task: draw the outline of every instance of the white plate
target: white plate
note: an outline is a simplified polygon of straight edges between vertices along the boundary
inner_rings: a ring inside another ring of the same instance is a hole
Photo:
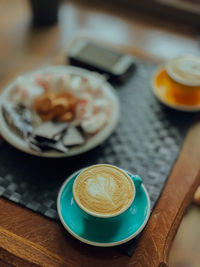
[[[27,143],[13,132],[9,128],[3,117],[2,112],[2,104],[4,104],[8,101],[8,97],[14,86],[16,82],[16,80],[10,84],[6,87],[1,96],[0,103],[0,130],[1,134],[6,141],[16,148],[26,153],[42,157],[67,157],[77,155],[85,152],[90,150],[99,145],[103,142],[109,137],[116,127],[117,123],[119,119],[119,103],[118,98],[114,89],[108,82],[104,82],[107,88],[107,93],[113,104],[113,107],[109,122],[96,134],[92,137],[83,145],[71,148],[67,153],[53,152],[55,151],[45,152],[38,152],[31,149]],[[92,72],[80,68],[69,66],[49,66],[51,67],[42,68],[36,71],[30,72],[23,75],[24,80],[25,79],[33,75],[46,73],[50,72],[59,73],[64,73],[68,72],[73,73],[79,75],[96,76],[99,74]]]
[[[190,112],[196,112],[200,111],[200,104],[198,105],[192,105],[176,104],[170,102],[166,100],[166,98],[162,95],[158,93],[158,89],[155,82],[156,78],[160,73],[163,69],[165,67],[161,66],[154,72],[154,73],[152,77],[152,81],[151,85],[152,85],[153,92],[157,99],[163,104],[168,107],[179,111]]]

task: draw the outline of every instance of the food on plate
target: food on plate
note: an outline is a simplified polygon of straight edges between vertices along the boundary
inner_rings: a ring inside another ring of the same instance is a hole
[[[95,74],[93,75],[89,74],[81,75],[66,71],[58,72],[49,71],[42,73],[37,72],[33,75],[18,78],[14,84],[8,98],[8,102],[2,108],[4,118],[9,128],[26,141],[31,149],[41,152],[51,150],[59,151],[65,153],[74,146],[79,146],[83,145],[105,127],[109,121],[112,111],[112,102],[109,91],[104,79],[100,76]]]
[[[29,109],[28,110],[25,106],[21,105],[14,107],[11,105],[7,103],[7,104],[2,106],[2,112],[6,122],[9,127],[21,137],[23,138],[27,138],[30,133],[31,133],[33,129],[32,124],[33,119],[32,114]]]
[[[85,142],[85,140],[83,136],[79,130],[77,128],[73,127],[69,127],[63,136],[62,139],[64,145],[67,146],[83,145]]]
[[[70,121],[75,117],[75,113],[76,107],[78,101],[76,97],[70,92],[69,91],[65,92],[55,92],[47,91],[49,92],[45,92],[33,100],[33,108],[39,115],[43,121],[55,120],[56,121]]]

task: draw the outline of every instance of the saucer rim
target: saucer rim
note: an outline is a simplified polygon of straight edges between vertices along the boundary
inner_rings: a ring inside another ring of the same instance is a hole
[[[23,79],[30,77],[34,75],[47,72],[53,70],[56,72],[65,70],[69,72],[76,73],[80,75],[98,76],[101,77],[99,73],[94,72],[78,67],[71,66],[67,65],[66,66],[60,65],[54,66],[48,66],[42,67],[38,69],[26,72],[12,80],[4,89],[1,95],[0,104],[0,133],[3,137],[10,145],[19,150],[28,154],[40,157],[49,158],[60,158],[76,156],[82,154],[91,150],[103,143],[113,133],[116,128],[119,121],[120,115],[120,105],[118,97],[114,88],[109,82],[105,80],[104,82],[109,89],[109,94],[111,94],[111,98],[113,105],[113,111],[111,116],[107,124],[93,137],[84,144],[80,146],[71,148],[68,152],[65,153],[53,151],[47,152],[39,152],[35,151],[29,147],[23,139],[17,136],[14,132],[10,130],[3,116],[2,111],[3,102],[8,100],[8,96],[17,80],[18,77],[23,77]]]
[[[129,241],[135,237],[143,230],[147,223],[149,219],[151,213],[151,209],[150,198],[145,186],[142,183],[141,186],[142,186],[147,199],[147,205],[145,208],[147,207],[147,213],[145,219],[142,224],[138,229],[138,230],[128,237],[119,241],[107,243],[102,243],[91,241],[87,239],[81,237],[73,232],[68,226],[65,222],[63,218],[60,206],[60,202],[61,196],[65,187],[69,182],[71,180],[72,180],[75,175],[79,172],[85,169],[86,168],[83,168],[71,174],[64,182],[60,188],[57,199],[57,210],[59,217],[60,220],[65,229],[74,237],[80,241],[89,245],[95,246],[98,247],[111,247],[120,245],[125,243]]]
[[[166,100],[165,98],[161,98],[157,91],[158,89],[158,88],[155,83],[155,81],[157,77],[160,73],[162,70],[166,70],[165,66],[163,65],[162,65],[158,67],[153,73],[151,81],[151,87],[154,94],[159,101],[166,106],[170,108],[174,109],[178,111],[189,112],[196,112],[200,111],[200,104],[198,105],[191,105],[177,104],[173,104],[167,101]]]

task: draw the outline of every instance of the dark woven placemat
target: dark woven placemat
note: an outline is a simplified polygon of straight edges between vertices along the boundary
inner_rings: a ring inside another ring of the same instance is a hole
[[[98,147],[89,152],[82,155],[70,158],[56,159],[51,159],[39,158],[25,154],[15,149],[6,143],[1,144],[0,149],[0,195],[46,216],[52,219],[58,219],[56,208],[56,201],[58,190],[65,179],[74,171],[92,164],[101,163],[106,163],[115,165],[141,176],[149,193],[152,207],[154,206],[162,190],[171,169],[176,159],[186,132],[192,121],[193,115],[170,110],[159,104],[153,95],[150,85],[151,76],[156,66],[142,62],[138,62],[137,67],[133,76],[125,85],[117,86],[116,90],[119,96],[121,107],[121,120],[116,130],[108,140]],[[130,256],[133,252],[137,242],[137,237],[135,239],[120,247],[123,252]]]

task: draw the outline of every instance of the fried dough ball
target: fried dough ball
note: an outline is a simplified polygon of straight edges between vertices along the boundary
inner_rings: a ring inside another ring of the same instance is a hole
[[[73,119],[75,115],[76,106],[78,102],[76,98],[72,93],[68,92],[57,93],[53,92],[45,92],[45,93],[38,97],[33,101],[33,108],[40,116],[43,121],[53,120],[60,121],[69,121]]]

